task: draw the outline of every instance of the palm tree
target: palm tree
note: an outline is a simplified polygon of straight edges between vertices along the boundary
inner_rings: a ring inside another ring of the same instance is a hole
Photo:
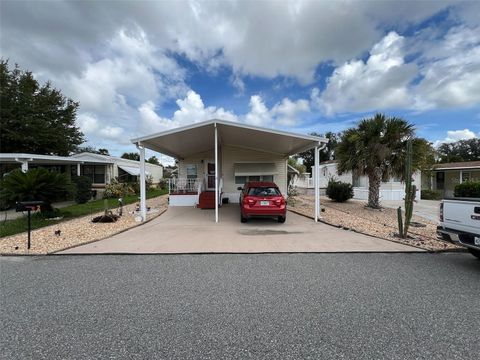
[[[416,171],[422,162],[419,158],[423,156],[421,152],[415,155],[415,149],[418,145],[427,143],[424,139],[413,139],[415,133],[413,125],[400,118],[392,117],[387,117],[383,114],[377,114],[372,118],[364,119],[360,121],[357,127],[349,129],[344,132],[336,149],[336,158],[338,162],[338,170],[339,174],[350,171],[357,175],[366,175],[369,180],[368,207],[376,209],[380,208],[379,194],[381,181],[387,181],[393,176],[403,178],[406,150],[406,140],[412,139],[415,157],[412,171]]]

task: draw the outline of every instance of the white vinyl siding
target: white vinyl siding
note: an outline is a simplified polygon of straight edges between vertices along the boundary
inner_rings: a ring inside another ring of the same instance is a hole
[[[272,154],[248,149],[244,149],[236,147],[224,146],[222,153],[222,173],[224,181],[224,187],[223,191],[228,194],[239,194],[237,188],[240,184],[235,184],[235,164],[242,163],[273,163],[275,167],[275,173],[273,181],[278,185],[283,195],[285,195],[287,188],[286,159],[279,155]],[[236,195],[232,195],[230,200],[237,200]]]

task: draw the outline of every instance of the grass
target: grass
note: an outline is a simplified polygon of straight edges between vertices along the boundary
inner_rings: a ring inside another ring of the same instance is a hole
[[[64,221],[83,216],[103,211],[105,207],[103,198],[100,200],[96,200],[83,204],[75,204],[59,209],[57,213],[54,216],[63,218],[59,220],[47,220],[42,214],[36,213],[31,216],[31,228],[36,229],[55,224]],[[26,216],[17,219],[2,221],[0,223],[0,238],[27,231],[28,221]],[[147,199],[160,196],[167,193],[167,190],[153,189],[147,192]],[[138,195],[128,195],[123,198],[125,205],[138,202]],[[111,210],[117,208],[118,204],[118,199],[114,198],[115,199],[108,199],[108,206]]]

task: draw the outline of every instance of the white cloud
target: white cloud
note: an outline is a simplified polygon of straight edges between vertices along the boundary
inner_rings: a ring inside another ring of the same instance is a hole
[[[277,121],[279,125],[291,126],[295,126],[299,123],[300,115],[303,113],[309,112],[310,110],[309,102],[305,99],[301,99],[296,101],[292,101],[288,98],[284,98],[281,102],[275,105],[272,109],[272,113],[277,116]]]
[[[356,60],[349,61],[334,70],[333,74],[328,78],[326,88],[321,95],[318,90],[313,89],[312,96],[313,101],[329,115],[337,112],[377,110],[389,108],[397,108],[406,106],[412,102],[408,89],[408,84],[415,77],[417,70],[415,65],[404,63],[404,38],[395,32],[391,32],[378,43],[372,47],[368,61]]]
[[[285,98],[280,102],[276,103],[271,109],[268,108],[260,95],[254,95],[250,97],[249,110],[246,114],[240,115],[221,107],[209,106],[206,107],[200,95],[194,91],[190,89],[185,98],[176,100],[178,108],[173,114],[172,118],[162,117],[157,114],[154,103],[150,101],[143,104],[137,109],[140,115],[140,120],[139,133],[149,133],[178,127],[213,119],[218,119],[236,122],[243,122],[257,126],[268,127],[289,127],[297,125],[301,122],[301,114],[310,111],[308,100],[300,99],[295,101]]]
[[[5,2],[2,6],[2,51],[14,60],[35,71],[80,73],[84,70],[84,64],[95,60],[104,39],[110,39],[122,28],[131,28],[133,23],[143,29],[154,48],[185,55],[191,60],[200,64],[216,67],[222,64],[227,65],[236,73],[272,78],[279,75],[295,78],[304,83],[313,82],[318,63],[333,61],[338,64],[360,55],[382,37],[381,27],[388,23],[404,26],[424,20],[449,5],[448,1],[395,3],[346,1],[342,2],[310,1],[281,2],[275,1],[249,2],[198,2],[194,1],[162,2],[123,2],[112,4],[108,2]],[[120,51],[131,50],[137,54],[146,49],[137,47],[137,43],[119,45]]]
[[[449,30],[440,42],[424,44],[423,53],[420,59],[422,79],[418,85],[413,87],[416,100],[415,107],[424,110],[428,109],[468,107],[480,104],[480,26],[473,28],[459,26]]]
[[[454,142],[460,140],[466,140],[471,139],[476,137],[475,133],[472,131],[468,129],[465,129],[461,130],[457,130],[447,131],[447,137],[445,138],[445,142]]]
[[[145,133],[164,130],[217,118],[229,121],[238,121],[238,117],[233,113],[222,108],[213,106],[205,107],[205,106],[199,94],[192,90],[189,90],[185,98],[176,100],[176,103],[179,109],[174,112],[172,118],[165,118],[158,116],[155,110],[154,102],[149,101],[141,105],[138,110],[140,114],[140,121],[139,132]]]
[[[119,140],[119,137],[124,133],[124,129],[118,126],[112,126],[104,124],[93,114],[82,113],[78,117],[78,124],[82,132],[89,136],[95,136],[99,135],[102,139],[111,140]]]
[[[447,131],[447,136],[442,140],[438,140],[434,142],[434,147],[437,147],[443,143],[450,143],[455,142],[461,140],[465,140],[472,139],[480,136],[480,133],[479,136],[478,136],[472,131],[468,129],[465,129],[461,130],[453,130]]]

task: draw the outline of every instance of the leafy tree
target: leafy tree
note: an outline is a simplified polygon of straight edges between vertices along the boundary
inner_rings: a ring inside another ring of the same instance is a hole
[[[438,148],[439,162],[443,163],[450,162],[475,161],[480,159],[480,138],[475,138],[471,139],[465,140],[460,140],[456,142],[452,143],[445,143],[441,144]]]
[[[413,172],[419,169],[428,162],[428,155],[425,150],[427,142],[423,139],[414,138],[415,133],[413,125],[402,119],[393,117],[388,117],[382,114],[377,114],[372,118],[361,120],[357,126],[344,131],[335,151],[339,174],[349,171],[368,176],[369,181],[368,208],[380,208],[379,193],[381,182],[387,181],[393,176],[399,177],[403,179],[406,155],[406,146],[407,140],[412,139],[413,154],[412,167]]]
[[[19,201],[42,201],[46,204],[42,207],[42,211],[47,210],[51,210],[51,204],[55,201],[65,198],[68,194],[72,192],[72,185],[65,174],[47,170],[44,168],[36,168],[23,172],[19,169],[14,170],[4,177],[1,184],[0,197],[3,203],[12,205]]]
[[[75,153],[82,153],[84,152],[96,154],[110,156],[108,149],[103,148],[97,149],[95,147],[91,146],[84,146],[82,147],[77,147],[74,152]]]
[[[155,156],[151,156],[150,158],[146,160],[146,162],[157,165],[160,165],[160,163],[157,157]]]
[[[140,161],[140,157],[139,153],[133,152],[129,153],[123,153],[121,156],[121,158],[132,160]]]
[[[20,70],[17,64],[13,69],[10,69],[7,60],[0,59],[0,144],[2,152],[16,152],[61,155],[67,156],[80,144],[84,142],[83,134],[75,124],[76,112],[78,107],[78,103],[62,95],[60,91],[52,87],[50,82],[40,85],[31,72]]]
[[[319,161],[325,161],[335,159],[335,148],[338,143],[340,135],[339,133],[328,132],[324,135],[328,140],[328,142],[324,149],[320,150],[320,157]],[[311,169],[314,165],[314,148],[306,151],[299,154],[298,153],[298,157],[303,159],[303,163],[306,168],[306,172],[312,173],[312,169]],[[314,132],[309,135],[318,136],[323,136],[319,134]]]

